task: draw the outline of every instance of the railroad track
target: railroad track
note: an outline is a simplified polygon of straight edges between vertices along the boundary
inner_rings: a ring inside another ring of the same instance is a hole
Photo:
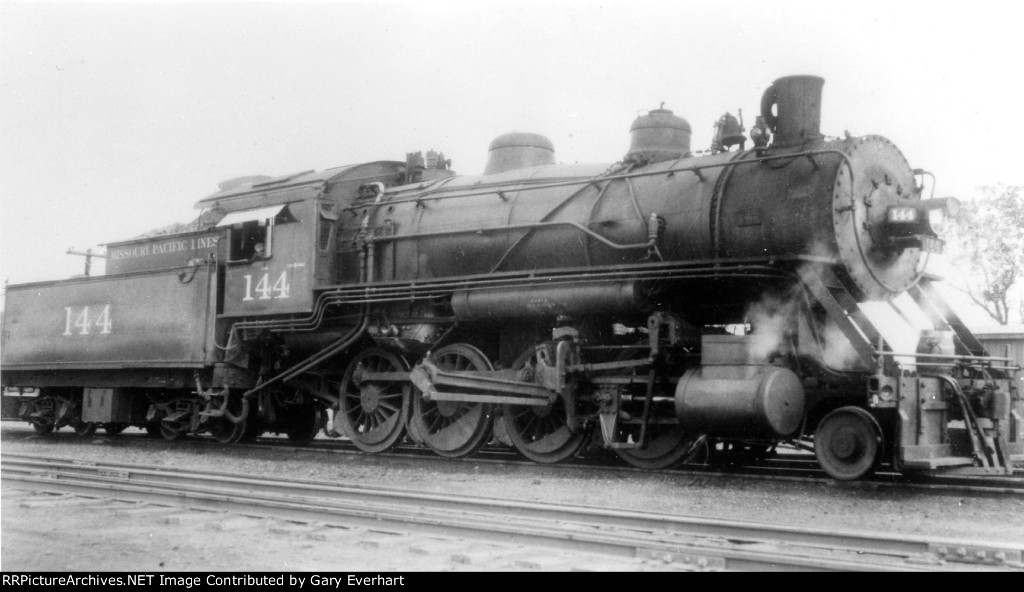
[[[610,453],[602,452],[557,465],[562,468],[633,473],[637,472],[717,478],[737,478],[804,483],[831,483],[845,488],[875,490],[881,488],[906,490],[947,495],[1012,497],[1024,496],[1024,465],[1017,464],[1018,471],[1015,475],[967,476],[932,474],[900,474],[883,465],[873,474],[860,481],[839,483],[834,481],[818,467],[813,454],[794,450],[785,450],[770,458],[750,463],[716,464],[691,463],[659,471],[646,471],[625,465]],[[440,457],[423,447],[404,445],[380,456],[387,458],[410,458],[425,457],[437,462],[489,464],[509,464],[536,467],[543,466],[524,459],[508,448],[486,446],[471,458],[453,459]],[[305,446],[296,446],[284,437],[260,437],[256,442],[232,444],[230,448],[251,449],[265,449],[291,452],[304,451],[332,454],[366,455],[346,440],[316,440]],[[120,434],[116,438],[142,442],[153,442],[166,446],[197,442],[214,443],[211,437],[201,436],[171,444],[139,434]],[[31,438],[37,436],[32,429],[21,425],[3,425],[4,436]],[[75,434],[68,432],[61,434],[49,434],[48,438],[78,439]]]
[[[797,452],[782,452],[777,456],[753,463],[713,464],[690,463],[658,471],[643,470],[625,465],[607,453],[558,464],[562,468],[599,469],[607,471],[657,473],[673,475],[745,478],[771,481],[776,480],[811,483],[835,483],[841,487],[873,489],[883,488],[906,489],[943,494],[1006,496],[1024,496],[1024,469],[1014,475],[970,476],[911,474],[901,474],[884,466],[870,476],[860,481],[838,483],[821,470],[812,454]],[[444,459],[421,447],[400,447],[388,454],[400,458],[424,456],[441,461],[506,464],[537,465],[518,456],[515,452],[502,448],[485,448],[469,459]],[[316,441],[304,447],[298,447],[281,438],[261,438],[258,442],[240,445],[258,448],[279,448],[290,451],[299,450],[323,451],[327,453],[364,454],[346,442]]]
[[[249,516],[273,517],[292,521],[380,527],[383,523],[427,533],[476,537],[491,541],[510,541],[619,558],[656,559],[675,569],[713,570],[862,571],[893,570],[1024,570],[1024,546],[1017,548],[966,541],[820,530],[747,522],[468,496],[454,496],[356,484],[253,478],[241,474],[187,470],[114,463],[94,463],[57,458],[5,453],[0,459],[0,474],[6,487],[210,510],[226,510]]]
[[[948,494],[1009,496],[1024,496],[1024,473],[1019,466],[1015,475],[995,475],[973,476],[947,474],[899,473],[884,465],[863,481],[846,483],[842,486],[875,488],[882,487],[926,491]],[[755,465],[741,465],[724,469],[729,473],[741,474],[747,477],[784,478],[812,481],[831,480],[817,465],[813,457],[801,458],[796,455],[781,454],[780,456]]]

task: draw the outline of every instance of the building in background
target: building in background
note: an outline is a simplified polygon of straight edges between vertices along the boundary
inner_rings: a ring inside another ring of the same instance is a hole
[[[1024,325],[1012,325],[1000,326],[977,327],[974,332],[975,336],[992,356],[1009,358],[1017,365],[1024,366]]]

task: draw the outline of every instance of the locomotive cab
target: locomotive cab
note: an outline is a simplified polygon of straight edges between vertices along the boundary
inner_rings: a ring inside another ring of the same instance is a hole
[[[266,207],[235,211],[228,214],[218,223],[218,227],[227,228],[229,245],[225,274],[224,314],[228,316],[303,312],[309,310],[312,302],[312,251],[311,228],[303,221],[312,218],[314,204],[307,202],[290,202]]]
[[[340,219],[340,211],[358,200],[359,190],[368,180],[389,186],[405,178],[402,163],[385,161],[288,175],[276,178],[254,177],[259,182],[234,185],[225,182],[226,188],[200,201],[196,207],[226,212],[215,226],[226,233],[227,250],[224,263],[223,317],[230,318],[308,313],[312,310],[315,291],[338,282],[344,270],[339,252],[339,225],[354,221]]]

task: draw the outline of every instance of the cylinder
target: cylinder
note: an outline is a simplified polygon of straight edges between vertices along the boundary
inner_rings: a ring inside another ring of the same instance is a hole
[[[555,164],[554,148],[549,139],[540,134],[520,132],[514,132],[499,136],[493,140],[489,148],[488,159],[483,175],[490,175],[532,166]]]
[[[475,320],[495,318],[518,318],[542,316],[555,317],[560,315],[579,316],[602,314],[621,314],[634,313],[643,306],[643,298],[635,282],[614,282],[600,285],[564,285],[523,287],[513,291],[506,288],[481,290],[459,290],[453,295],[452,306],[455,316],[461,320]]]
[[[797,375],[789,369],[774,366],[740,365],[734,366],[712,366],[686,372],[677,386],[675,396],[675,411],[682,427],[689,431],[717,436],[753,438],[783,438],[793,435],[799,428],[803,419],[805,403],[804,389]]]
[[[797,145],[809,140],[820,138],[821,101],[824,79],[817,76],[800,75],[779,78],[765,92],[762,97],[761,109],[764,120],[775,133],[775,146]],[[774,106],[778,113],[771,112]]]

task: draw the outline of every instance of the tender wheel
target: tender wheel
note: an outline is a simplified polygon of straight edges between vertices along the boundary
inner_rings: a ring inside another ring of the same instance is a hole
[[[170,423],[161,422],[159,427],[160,433],[163,439],[170,441],[176,440],[182,438],[185,434],[185,430],[181,429],[174,425],[168,424]]]
[[[303,446],[308,445],[316,436],[323,422],[323,414],[321,409],[314,405],[302,405],[295,408],[288,416],[286,432],[288,439],[298,445]]]
[[[78,422],[72,427],[78,436],[83,438],[91,436],[95,433],[98,427],[96,423]]]
[[[128,426],[128,424],[122,423],[108,423],[103,425],[103,428],[106,434],[110,436],[115,436],[123,432]]]
[[[223,444],[228,444],[240,441],[244,434],[246,421],[236,424],[222,418],[214,419],[209,430],[214,439]]]
[[[51,423],[42,424],[40,423],[32,422],[31,424],[36,433],[42,435],[46,435],[50,434],[55,431],[55,426]]]
[[[426,401],[419,389],[412,389],[412,416],[410,420],[410,429],[419,440],[439,455],[452,458],[467,456],[479,450],[490,438],[493,412],[493,406],[489,404],[446,401]],[[485,355],[474,347],[466,344],[453,344],[439,349],[431,357],[431,361],[442,370],[457,371],[469,370],[488,371],[494,369]]]
[[[409,415],[411,383],[404,379],[377,379],[365,376],[369,373],[408,373],[408,366],[404,359],[393,353],[379,348],[368,348],[357,355],[348,366],[340,387],[341,408],[335,419],[343,425],[345,433],[360,450],[374,453],[388,450],[400,441]]]
[[[162,427],[161,422],[157,421],[155,422],[150,422],[145,425],[145,430],[147,434],[150,438],[160,438],[163,436],[162,431]]]
[[[211,419],[208,429],[211,434],[219,443],[226,444],[235,443],[241,440],[245,432],[248,421],[247,417],[242,417],[243,412],[246,411],[246,407],[239,397],[228,395],[228,401],[227,412],[241,419],[237,424],[231,421],[226,417],[219,417]]]
[[[19,410],[19,416],[26,419],[32,426],[36,433],[43,435],[48,435],[56,430],[56,414],[54,407],[60,403],[53,399],[45,397],[40,397],[36,399],[22,404]]]
[[[631,465],[646,470],[658,470],[667,468],[686,460],[688,455],[694,455],[693,441],[685,431],[678,425],[656,425],[649,425],[648,444],[644,449],[614,449],[617,455]],[[639,437],[639,426],[635,426],[635,432]]]
[[[834,410],[821,420],[814,436],[814,447],[816,456],[820,465],[829,475],[838,480],[856,480],[867,474],[876,466],[883,448],[880,428],[874,418],[866,411],[860,408],[849,406]]]
[[[506,404],[502,406],[502,420],[505,432],[515,449],[529,459],[539,463],[547,464],[561,462],[574,457],[587,440],[588,432],[585,428],[574,432],[569,429],[566,410],[563,399],[559,397],[550,405],[544,407],[534,406],[520,406]],[[532,347],[514,363],[513,368],[519,370],[533,365],[535,351]],[[549,355],[553,360],[555,353],[554,343],[548,343]]]

